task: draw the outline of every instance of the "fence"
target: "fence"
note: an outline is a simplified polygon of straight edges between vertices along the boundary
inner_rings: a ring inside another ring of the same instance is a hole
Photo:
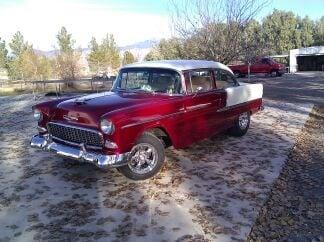
[[[32,93],[36,95],[43,93],[53,93],[60,94],[58,93],[81,92],[97,92],[101,91],[110,90],[115,79],[115,76],[110,78],[95,79],[85,78],[77,80],[55,80],[33,81],[24,81],[20,80],[16,81],[0,80],[0,92],[7,92],[5,91],[17,92]]]

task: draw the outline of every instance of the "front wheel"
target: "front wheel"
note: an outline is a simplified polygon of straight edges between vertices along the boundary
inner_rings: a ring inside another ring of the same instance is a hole
[[[152,177],[159,172],[163,165],[165,158],[164,147],[161,141],[157,137],[150,133],[144,133],[139,139],[136,144],[132,149],[130,153],[129,161],[127,165],[117,168],[123,175],[130,179],[135,180],[144,180]]]
[[[273,70],[270,72],[270,76],[273,77],[278,77],[282,75],[283,74],[279,74],[281,73],[277,70]]]
[[[239,137],[245,135],[248,129],[249,129],[250,121],[250,113],[248,112],[246,112],[239,115],[234,122],[234,126],[230,129],[230,134],[234,136]]]

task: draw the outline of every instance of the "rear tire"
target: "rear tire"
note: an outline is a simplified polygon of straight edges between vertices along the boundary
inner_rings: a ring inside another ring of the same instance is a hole
[[[138,140],[133,148],[132,148],[128,164],[124,166],[118,168],[118,171],[128,178],[134,180],[144,180],[152,177],[158,173],[162,167],[164,163],[165,157],[164,146],[162,142],[154,135],[150,133],[145,132]]]
[[[246,134],[249,128],[250,122],[250,113],[248,112],[246,112],[241,114],[235,119],[234,124],[234,125],[229,131],[229,132],[232,136],[239,137],[240,137]]]

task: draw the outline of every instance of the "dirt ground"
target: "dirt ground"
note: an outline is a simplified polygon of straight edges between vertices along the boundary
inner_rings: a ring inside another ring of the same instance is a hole
[[[269,98],[266,92],[265,110],[253,116],[249,132],[244,137],[238,138],[221,135],[198,143],[187,149],[180,150],[168,149],[166,163],[161,173],[153,179],[141,182],[134,182],[126,179],[115,170],[103,171],[88,164],[82,164],[29,148],[29,139],[36,131],[36,125],[31,116],[31,105],[44,99],[33,100],[32,95],[24,95],[5,97],[0,97],[0,172],[0,241],[29,241],[34,240],[87,241],[242,241],[246,239],[287,159],[313,107],[313,102],[297,102],[293,100],[283,102],[278,98]],[[270,84],[265,84],[265,92]]]

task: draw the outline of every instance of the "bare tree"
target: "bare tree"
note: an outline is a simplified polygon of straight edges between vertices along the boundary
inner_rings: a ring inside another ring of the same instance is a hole
[[[188,58],[217,60],[221,62],[228,63],[234,59],[241,57],[248,44],[244,38],[244,32],[250,22],[262,8],[269,4],[271,0],[170,0],[171,14],[174,31],[178,36],[184,40],[185,49],[188,54]]]

